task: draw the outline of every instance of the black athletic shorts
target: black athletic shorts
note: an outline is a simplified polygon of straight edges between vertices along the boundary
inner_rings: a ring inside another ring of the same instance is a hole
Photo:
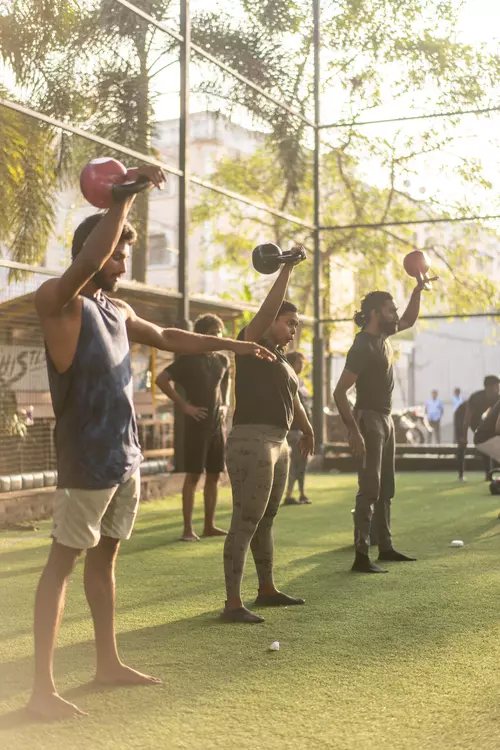
[[[207,430],[206,427],[201,427],[199,423],[189,424],[186,420],[185,431],[184,454],[184,469],[186,473],[201,474],[205,471],[214,474],[223,472],[225,469],[225,437],[222,425],[214,430]]]

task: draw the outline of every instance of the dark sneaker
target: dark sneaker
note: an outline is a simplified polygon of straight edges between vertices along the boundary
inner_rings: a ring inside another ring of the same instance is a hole
[[[292,497],[286,497],[282,504],[285,505],[296,505],[300,504],[298,500],[296,498]]]
[[[312,504],[312,501],[306,496],[304,495],[300,497],[299,503],[302,504]]]

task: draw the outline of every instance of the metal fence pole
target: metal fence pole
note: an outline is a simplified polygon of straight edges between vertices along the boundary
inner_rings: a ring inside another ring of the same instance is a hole
[[[180,294],[177,325],[184,330],[189,330],[190,326],[189,293],[189,249],[188,245],[189,219],[189,109],[190,87],[189,75],[191,48],[190,0],[180,0],[180,33],[183,39],[180,43],[180,110],[179,133],[179,166],[182,174],[179,178],[178,227],[178,247],[179,251],[178,260],[178,290]],[[175,467],[176,471],[184,471],[184,416],[176,406],[174,412],[174,435]]]
[[[320,0],[313,0],[313,11],[314,81],[314,120],[315,124],[314,141],[314,228],[313,232],[314,254],[314,328],[313,351],[313,424],[316,440],[317,452],[320,452],[324,441],[324,347],[322,335],[321,284],[321,259],[320,226],[320,111]]]

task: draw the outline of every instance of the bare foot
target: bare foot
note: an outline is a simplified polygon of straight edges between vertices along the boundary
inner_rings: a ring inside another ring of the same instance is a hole
[[[50,721],[54,721],[88,715],[73,704],[65,700],[55,692],[49,693],[33,693],[27,706],[28,712],[38,718]]]
[[[113,685],[139,685],[162,684],[162,680],[142,673],[122,664],[118,664],[115,666],[100,670],[96,673],[95,682],[100,684]]]
[[[224,536],[226,536],[228,532],[224,530],[217,527],[213,527],[213,528],[206,530],[203,531],[203,537]]]
[[[200,541],[200,538],[193,530],[191,531],[184,532],[182,538],[181,536],[181,541],[187,542],[191,542]]]

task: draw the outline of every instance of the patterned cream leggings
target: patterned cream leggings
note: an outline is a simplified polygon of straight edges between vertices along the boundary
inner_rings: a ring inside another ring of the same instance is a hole
[[[232,523],[224,545],[224,566],[227,594],[228,599],[241,596],[241,584],[249,545],[252,552],[260,585],[273,584],[273,564],[274,548],[272,526],[284,492],[288,474],[289,452],[286,438],[287,430],[269,425],[235,425],[228,438],[226,463],[232,487],[233,503]]]

